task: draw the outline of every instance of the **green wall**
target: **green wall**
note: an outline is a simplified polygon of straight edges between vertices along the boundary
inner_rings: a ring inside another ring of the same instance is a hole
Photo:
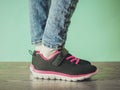
[[[90,60],[91,61],[120,61],[120,0],[79,0],[79,2],[76,10],[72,18],[72,20],[71,24],[69,28],[68,37],[66,44],[66,48],[69,49],[70,52],[79,57]],[[28,14],[29,16],[28,7],[28,0],[0,0],[0,61],[31,61],[31,55],[29,55],[28,51],[29,49],[33,50],[34,47],[31,45],[30,40],[30,34],[29,29],[30,31],[29,19]]]

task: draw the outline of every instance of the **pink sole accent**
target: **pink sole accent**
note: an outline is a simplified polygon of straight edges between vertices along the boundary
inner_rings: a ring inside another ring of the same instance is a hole
[[[55,75],[67,77],[71,78],[75,78],[84,77],[89,75],[90,76],[95,75],[98,71],[97,70],[94,72],[86,74],[75,75],[71,75],[58,72],[50,71],[36,70],[32,64],[29,66],[31,67],[33,72],[40,74],[50,75],[50,74],[54,75],[53,74]]]

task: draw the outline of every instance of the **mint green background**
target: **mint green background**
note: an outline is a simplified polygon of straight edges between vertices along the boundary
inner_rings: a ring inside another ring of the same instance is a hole
[[[77,56],[81,58],[87,59],[91,61],[120,61],[120,0],[79,0],[79,2],[76,10],[72,18],[72,20],[71,24],[69,28],[68,37],[66,44],[66,48],[72,53]],[[31,45],[30,40],[30,34],[29,29],[30,31],[29,19],[29,15],[28,0],[0,0],[0,61],[31,61],[31,55],[27,54],[29,49],[33,50],[34,47]]]

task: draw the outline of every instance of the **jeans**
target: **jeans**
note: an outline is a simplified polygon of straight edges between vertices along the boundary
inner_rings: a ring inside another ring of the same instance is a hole
[[[70,24],[70,19],[76,7],[78,0],[29,0],[30,14],[31,33],[31,40],[32,44],[42,43],[44,45],[50,48],[58,48],[63,47],[66,41],[67,34],[68,28],[68,27]]]

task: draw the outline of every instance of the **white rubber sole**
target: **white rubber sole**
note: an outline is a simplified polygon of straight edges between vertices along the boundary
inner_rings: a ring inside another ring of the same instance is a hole
[[[63,74],[58,72],[57,74],[57,71],[55,75],[55,73],[47,73],[52,71],[47,71],[49,72],[45,71],[36,70],[33,65],[30,65],[30,71],[31,71],[34,78],[46,79],[50,79],[53,80],[51,79],[55,80],[55,79],[59,80],[72,81],[77,81],[81,80],[79,81],[86,79],[87,79],[96,74],[97,74],[98,70],[95,71],[95,72],[87,74],[79,75],[71,75]],[[43,72],[44,72],[44,73],[43,74]],[[46,72],[46,73],[45,74],[45,72]]]

